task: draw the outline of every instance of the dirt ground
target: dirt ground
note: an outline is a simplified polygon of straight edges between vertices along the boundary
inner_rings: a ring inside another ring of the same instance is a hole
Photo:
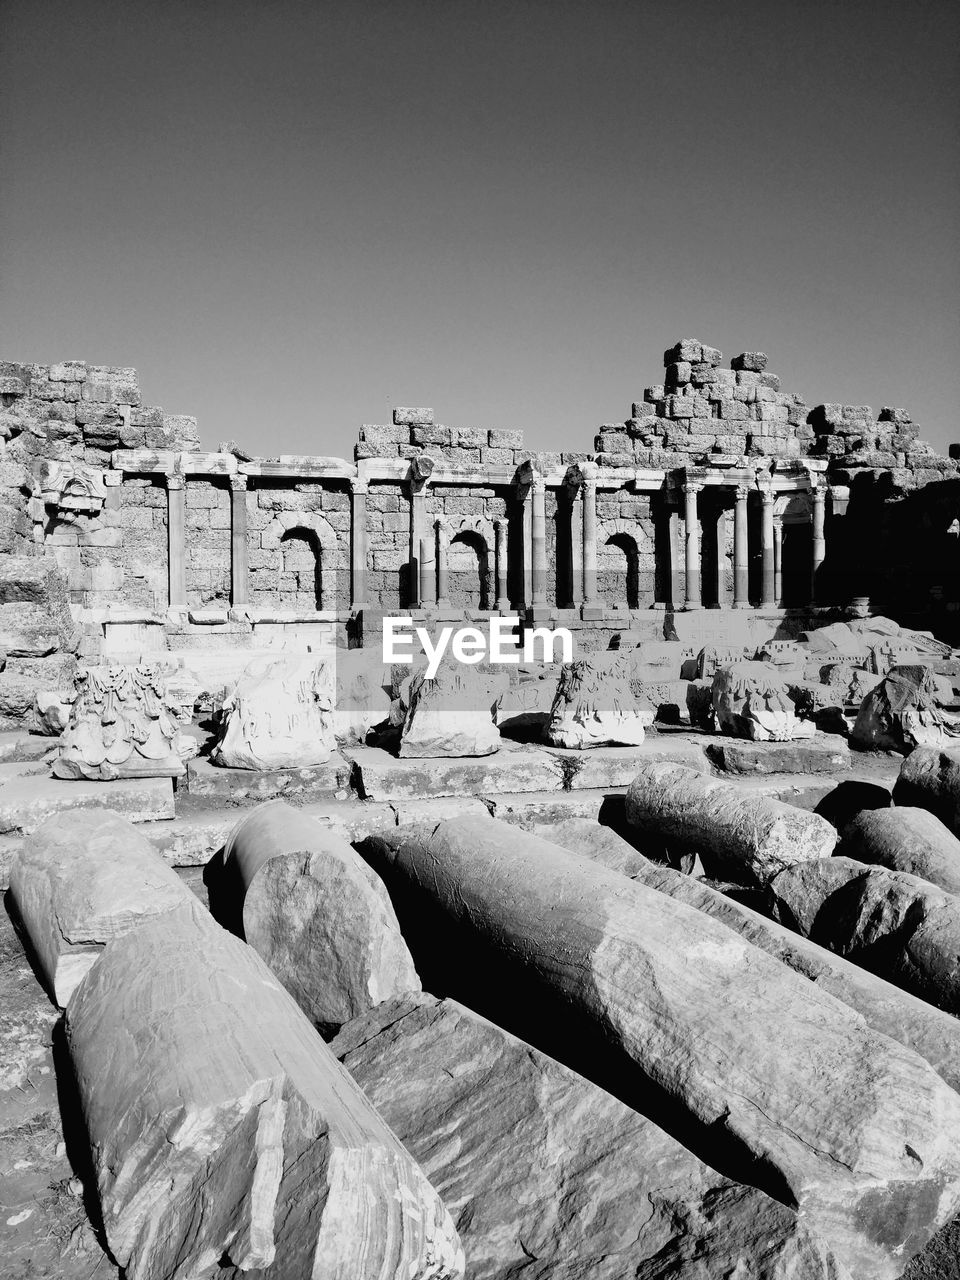
[[[37,979],[7,910],[0,911],[0,1280],[109,1280],[122,1274],[107,1252],[98,1220],[97,1200],[58,1014]],[[956,1218],[906,1270],[903,1280],[960,1280],[960,1217]],[[207,901],[200,869],[180,873],[196,894]]]

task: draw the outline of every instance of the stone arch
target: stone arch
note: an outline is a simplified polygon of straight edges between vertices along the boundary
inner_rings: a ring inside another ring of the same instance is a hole
[[[264,551],[279,552],[278,575],[293,580],[292,591],[300,598],[295,605],[299,609],[331,610],[337,607],[338,571],[343,568],[342,555],[336,532],[322,514],[311,512],[279,512],[261,534],[261,546]]]
[[[641,605],[645,552],[649,551],[649,539],[638,522],[620,518],[602,521],[598,528],[597,551],[598,593],[602,599],[611,604],[624,606],[629,609],[639,609]]]
[[[437,522],[445,546],[441,546],[441,552],[446,558],[448,590],[453,604],[484,611],[494,608],[495,583],[494,578],[495,531],[491,519],[479,516],[465,516],[459,519]]]

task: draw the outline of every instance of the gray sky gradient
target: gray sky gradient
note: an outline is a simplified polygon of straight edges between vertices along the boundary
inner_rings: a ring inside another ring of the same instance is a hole
[[[77,359],[138,367],[146,402],[198,416],[205,447],[230,436],[253,451],[349,454],[360,422],[387,422],[393,404],[433,405],[442,423],[524,428],[531,448],[589,449],[599,423],[622,420],[661,371],[662,349],[682,336],[699,337],[730,354],[762,348],[787,389],[818,401],[905,405],[939,449],[960,438],[958,349],[960,5],[926,0],[821,2],[361,0],[309,4],[295,0],[1,0],[0,354],[11,360]]]

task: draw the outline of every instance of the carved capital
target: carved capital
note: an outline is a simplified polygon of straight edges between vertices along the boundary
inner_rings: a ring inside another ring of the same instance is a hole
[[[735,495],[737,503],[746,503],[750,490],[748,485],[744,483],[736,485],[735,491]]]
[[[704,486],[701,482],[693,481],[684,481],[683,488],[684,494],[694,496],[700,492]]]
[[[181,490],[185,488],[186,481],[184,475],[177,473],[169,473],[164,476],[165,485],[168,491]]]
[[[764,506],[772,505],[775,499],[775,495],[773,490],[770,486],[761,490],[761,495]]]
[[[351,493],[354,495],[366,495],[369,491],[369,483],[366,479],[354,478],[350,482]]]
[[[248,486],[248,477],[244,474],[235,473],[230,475],[228,479],[230,489],[235,492],[246,491]]]

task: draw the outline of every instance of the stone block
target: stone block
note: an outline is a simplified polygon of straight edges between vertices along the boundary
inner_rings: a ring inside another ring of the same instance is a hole
[[[488,446],[488,433],[487,429],[468,427],[458,427],[452,429],[453,444],[459,449],[480,449]]]
[[[74,382],[83,382],[87,376],[87,366],[85,361],[66,361],[50,365],[50,377],[51,381]]]
[[[664,366],[683,362],[701,361],[703,349],[701,342],[694,339],[681,339],[675,346],[664,352]]]
[[[451,429],[445,426],[433,425],[415,425],[410,428],[410,440],[415,445],[437,445],[447,447],[451,445]]]
[[[715,366],[719,365],[723,357],[722,352],[718,349],[703,344],[701,358],[702,362]]]
[[[690,418],[694,416],[694,408],[693,397],[673,395],[667,397],[667,417],[675,419]]]
[[[761,374],[766,368],[768,356],[761,352],[744,352],[732,358],[731,363],[731,369],[738,371],[747,371]]]
[[[830,734],[811,741],[759,742],[732,739],[710,742],[705,749],[711,761],[726,774],[749,775],[780,773],[793,774],[835,774],[850,768],[850,754],[845,739]]]
[[[523,430],[488,430],[488,445],[495,448],[518,449],[523,449]]]
[[[191,795],[214,799],[226,804],[255,804],[285,796],[301,796],[315,799],[345,797],[349,789],[350,765],[340,756],[335,754],[323,764],[296,769],[265,770],[235,769],[215,766],[206,757],[197,757],[187,762],[186,788]]]
[[[96,402],[135,405],[140,404],[140,394],[136,370],[131,368],[117,368],[102,366],[88,366],[86,378],[83,382],[82,399]]]
[[[489,795],[520,792],[559,791],[563,788],[563,772],[555,754],[539,749],[509,749],[505,743],[495,755],[473,758],[398,759],[377,748],[359,748],[346,753],[357,767],[362,795],[370,800],[404,800],[430,796]]]
[[[395,407],[393,411],[393,423],[398,426],[417,425],[432,425],[434,421],[434,409],[426,407]]]
[[[692,367],[690,362],[686,361],[682,361],[666,366],[665,381],[667,385],[682,385],[690,382]]]
[[[599,747],[581,751],[556,748],[546,748],[558,761],[563,771],[565,788],[572,790],[627,787],[637,775],[638,769],[644,764],[663,761],[687,765],[701,773],[707,773],[708,766],[702,744],[666,735],[648,734],[643,743],[636,746],[616,747]]]
[[[106,808],[133,822],[140,822],[171,818],[175,815],[172,778],[120,779],[110,782],[67,781],[46,777],[23,777],[6,782],[0,788],[0,833],[32,834],[51,815],[73,809]]]

